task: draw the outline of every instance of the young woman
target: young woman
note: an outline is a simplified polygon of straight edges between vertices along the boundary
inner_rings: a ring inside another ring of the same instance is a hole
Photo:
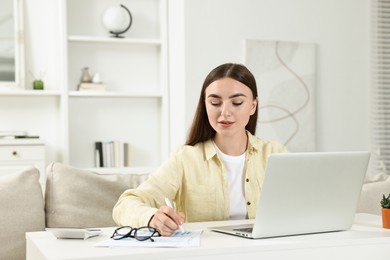
[[[255,137],[258,113],[257,114],[258,96],[255,78],[244,65],[228,63],[219,66],[212,70],[206,78],[202,88],[196,112],[186,144],[181,147],[145,182],[136,189],[126,190],[120,197],[113,211],[113,218],[118,225],[128,225],[135,227],[148,225],[158,229],[162,235],[168,236],[186,221],[188,222],[254,218],[256,209],[263,183],[267,158],[271,153],[286,152],[286,148],[281,144],[274,142],[268,142]],[[176,210],[166,206],[165,197],[176,203]]]

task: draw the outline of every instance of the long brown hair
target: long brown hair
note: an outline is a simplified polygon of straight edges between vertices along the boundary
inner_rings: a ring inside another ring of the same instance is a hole
[[[187,138],[186,145],[193,145],[210,139],[214,137],[216,133],[210,124],[207,114],[205,103],[205,90],[211,83],[222,78],[228,77],[238,81],[250,88],[254,100],[258,97],[256,81],[252,73],[242,64],[226,63],[214,68],[207,76],[203,84],[196,111],[189,134]],[[255,135],[258,115],[257,107],[255,113],[250,118],[248,123],[245,128],[252,134]]]

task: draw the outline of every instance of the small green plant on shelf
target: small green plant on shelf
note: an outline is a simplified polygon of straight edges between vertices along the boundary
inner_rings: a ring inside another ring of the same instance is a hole
[[[33,83],[33,89],[36,90],[43,90],[44,88],[44,83],[43,78],[46,73],[40,72],[40,73],[39,77],[37,77],[31,72],[30,72],[33,78],[34,78]]]
[[[380,203],[381,203],[381,207],[384,208],[390,209],[390,194],[386,197],[383,193],[383,195],[382,199]]]

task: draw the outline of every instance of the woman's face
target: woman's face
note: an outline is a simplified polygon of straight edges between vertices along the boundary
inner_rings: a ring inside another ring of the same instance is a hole
[[[245,133],[245,127],[247,124],[251,115],[255,114],[257,103],[257,99],[254,99],[250,88],[238,81],[226,77],[213,82],[205,89],[205,104],[209,122],[215,131],[219,134],[229,136]]]

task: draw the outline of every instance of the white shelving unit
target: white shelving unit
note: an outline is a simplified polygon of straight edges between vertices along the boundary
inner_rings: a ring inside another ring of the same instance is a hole
[[[169,103],[167,33],[167,0],[103,0],[56,0],[57,12],[52,16],[58,18],[58,36],[55,49],[59,49],[55,65],[48,70],[58,81],[42,90],[32,90],[29,82],[25,82],[27,87],[15,89],[0,89],[0,130],[16,130],[27,131],[31,135],[39,135],[45,142],[46,163],[57,161],[77,167],[90,169],[95,167],[95,141],[107,141],[116,140],[129,143],[131,147],[130,169],[123,168],[111,169],[94,169],[101,172],[119,171],[124,172],[142,169],[154,169],[166,159],[170,152],[170,129]],[[112,38],[102,25],[102,14],[108,7],[121,4],[127,6],[132,13],[133,19],[132,27],[124,34],[125,38]],[[99,73],[107,88],[106,92],[77,92],[83,66],[88,67],[91,73]]]
[[[63,0],[64,38],[64,70],[63,87],[64,91],[63,106],[63,118],[62,123],[67,130],[63,132],[64,148],[65,152],[63,161],[77,167],[90,168],[94,166],[94,142],[99,141],[111,141],[116,140],[130,143],[131,149],[131,166],[138,167],[158,166],[169,154],[169,106],[167,44],[167,2],[163,0],[127,0],[121,1],[113,0],[109,1],[89,0]],[[131,11],[133,18],[132,27],[124,34],[125,38],[112,38],[103,26],[101,20],[102,15],[109,6],[124,4]],[[88,67],[91,75],[98,72],[108,89],[104,92],[81,92],[77,91],[83,67]]]

